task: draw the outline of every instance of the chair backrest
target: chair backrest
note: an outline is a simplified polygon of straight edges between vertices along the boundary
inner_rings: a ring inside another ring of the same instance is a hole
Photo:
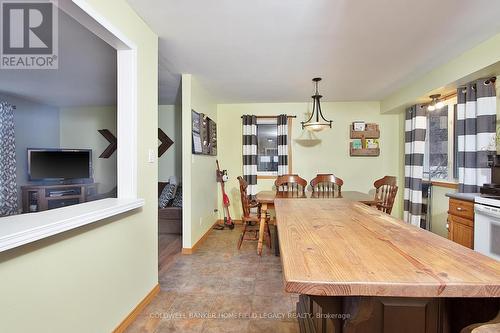
[[[247,189],[248,185],[246,181],[240,176],[237,177],[240,187],[240,193],[242,208],[244,218],[245,217],[249,217],[250,215],[250,200],[247,194]]]
[[[376,205],[378,209],[388,214],[392,214],[391,213],[394,203],[398,189],[396,177],[392,176],[386,176],[380,179],[379,179],[374,182],[374,187],[376,188],[375,199],[380,201],[380,203]]]
[[[307,181],[299,176],[295,174],[285,174],[287,175],[278,176],[275,182],[277,192],[286,192],[291,193],[304,194],[307,186]]]
[[[332,174],[319,174],[313,179],[312,179],[310,183],[314,196],[327,197],[334,197],[336,191],[339,198],[341,195],[341,189],[343,185],[343,179],[339,178]]]

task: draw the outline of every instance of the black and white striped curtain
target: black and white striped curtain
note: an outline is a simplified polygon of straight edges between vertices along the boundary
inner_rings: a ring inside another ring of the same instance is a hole
[[[242,119],[243,119],[243,176],[244,180],[248,183],[247,194],[252,197],[257,194],[257,117],[254,115],[244,115]]]
[[[485,83],[487,79],[482,79],[469,83],[464,87],[457,88],[457,123],[456,125],[458,152],[457,161],[459,180],[459,192],[471,193],[475,193],[479,192],[479,187],[486,183],[490,183],[491,179],[491,169],[487,167],[488,154],[496,154],[496,99],[495,86],[493,82]]]
[[[14,110],[11,104],[4,102],[0,102],[0,141],[1,145],[0,154],[0,216],[5,216],[17,214],[18,206],[16,175],[16,162],[15,143],[14,120]]]
[[[426,109],[423,105],[414,105],[406,110],[405,131],[405,178],[404,201],[404,221],[413,225],[420,227],[421,223],[423,203],[422,186],[426,131],[427,124]]]
[[[278,133],[277,131],[278,151],[278,176],[284,175],[289,173],[288,170],[288,116],[283,114],[278,116],[277,121],[277,127]]]

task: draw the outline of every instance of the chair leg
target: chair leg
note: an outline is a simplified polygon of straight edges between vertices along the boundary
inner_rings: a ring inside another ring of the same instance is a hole
[[[280,256],[279,245],[278,230],[276,224],[275,227],[275,237],[274,241],[275,245],[275,256]]]
[[[240,249],[245,236],[246,231],[247,227],[247,222],[242,223],[244,224],[243,230],[240,236],[240,240],[239,238],[238,245],[237,244],[238,251]]]
[[[266,221],[266,230],[267,236],[266,234],[267,238],[266,236],[267,244],[268,248],[271,248],[271,235],[269,223],[270,222]]]

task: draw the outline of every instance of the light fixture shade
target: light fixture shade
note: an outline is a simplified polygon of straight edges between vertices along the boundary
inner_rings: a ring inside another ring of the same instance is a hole
[[[318,82],[321,81],[321,78],[313,78],[313,82],[315,82],[316,89],[315,93],[312,97],[313,101],[313,105],[311,115],[307,121],[301,122],[302,126],[302,129],[306,129],[313,132],[317,132],[327,128],[332,128],[332,121],[325,118],[322,113],[321,109],[320,100],[322,97],[318,91]]]
[[[323,123],[311,122],[307,124],[302,125],[304,126],[302,127],[306,129],[309,131],[314,132],[318,132],[328,128],[331,128],[331,124],[329,123]]]
[[[433,94],[428,97],[432,99],[427,108],[428,110],[429,111],[433,111],[438,110],[444,107],[444,102],[439,99],[441,95],[442,94]]]
[[[445,105],[443,101],[438,101],[435,106],[436,109],[442,109]]]

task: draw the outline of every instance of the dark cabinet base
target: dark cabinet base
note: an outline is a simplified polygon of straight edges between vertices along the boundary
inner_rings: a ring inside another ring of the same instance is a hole
[[[297,315],[301,333],[391,333],[450,333],[459,332],[464,328],[472,324],[487,322],[495,317],[500,309],[500,300],[495,298],[410,298],[388,297],[325,297],[301,295],[297,304]]]

